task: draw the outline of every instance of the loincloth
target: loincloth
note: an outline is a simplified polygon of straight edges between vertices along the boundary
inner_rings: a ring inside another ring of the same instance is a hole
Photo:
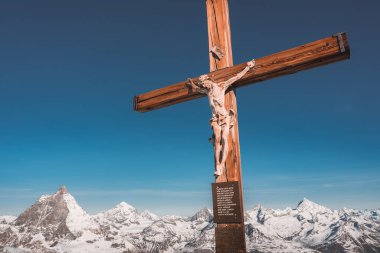
[[[235,115],[232,109],[230,109],[228,114],[214,114],[210,120],[211,127],[212,126],[215,124],[220,125],[218,126],[223,127],[227,125],[231,128],[232,128],[235,122]]]

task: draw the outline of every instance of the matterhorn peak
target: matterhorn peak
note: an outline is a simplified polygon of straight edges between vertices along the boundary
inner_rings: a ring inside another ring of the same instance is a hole
[[[57,194],[61,194],[61,195],[69,193],[68,192],[68,191],[66,187],[66,186],[63,185],[58,189]]]
[[[24,225],[34,230],[39,231],[42,233],[51,233],[52,237],[48,239],[52,239],[54,237],[61,237],[74,238],[81,234],[85,230],[97,230],[99,226],[92,221],[90,215],[85,212],[78,204],[73,196],[69,194],[65,186],[61,186],[54,195],[44,195],[39,198],[37,202],[20,215],[15,221],[15,225]]]

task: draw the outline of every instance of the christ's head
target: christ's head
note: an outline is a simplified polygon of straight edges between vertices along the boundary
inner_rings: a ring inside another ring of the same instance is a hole
[[[208,75],[204,74],[205,75],[201,75],[199,78],[199,81],[201,82],[205,82],[203,81],[210,79]]]
[[[208,83],[210,83],[205,81],[210,80],[210,77],[208,75],[204,74],[205,75],[201,75],[198,80],[199,80],[198,85],[200,87],[206,88],[210,88],[208,84]]]

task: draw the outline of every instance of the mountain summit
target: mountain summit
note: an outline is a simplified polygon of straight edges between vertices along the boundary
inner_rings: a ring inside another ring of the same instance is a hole
[[[194,215],[191,217],[191,221],[195,221],[197,220],[201,221],[205,221],[209,222],[213,220],[213,216],[212,211],[205,207],[200,210]]]
[[[74,239],[85,229],[98,229],[98,225],[91,221],[91,217],[80,207],[72,195],[68,193],[66,187],[62,185],[54,195],[44,195],[34,204],[19,216],[15,221],[15,225],[22,226],[27,230],[36,232],[37,231],[49,235],[49,239],[56,238],[69,238]]]
[[[80,252],[135,253],[139,252],[186,253],[194,252],[211,253],[215,251],[214,244],[214,227],[212,212],[205,207],[190,217],[172,216],[164,216],[160,217],[148,211],[139,212],[136,208],[126,202],[122,202],[111,209],[92,216],[81,208],[65,186],[61,186],[55,194],[42,196],[30,207],[16,218],[8,216],[0,216],[0,252],[74,253]],[[368,211],[359,211],[345,208],[335,211],[304,198],[295,209],[273,210],[259,205],[246,213],[246,231],[247,245],[250,251],[255,253],[268,252],[278,253],[283,252],[314,252],[362,252],[371,253],[380,252],[380,210]]]
[[[64,194],[68,193],[67,189],[63,184],[58,190],[58,192],[56,193]]]
[[[331,212],[331,210],[323,206],[318,204],[311,201],[306,198],[305,198],[301,201],[300,201],[297,207],[297,211],[298,210],[301,212],[309,212],[313,213],[322,212]]]

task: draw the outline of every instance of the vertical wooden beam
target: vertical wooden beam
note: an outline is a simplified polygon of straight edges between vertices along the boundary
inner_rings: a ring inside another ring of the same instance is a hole
[[[225,105],[227,109],[231,109],[235,112],[236,118],[236,122],[228,138],[229,146],[228,156],[226,161],[227,173],[224,173],[216,179],[216,183],[232,181],[239,181],[240,202],[242,213],[242,219],[240,223],[226,224],[218,224],[215,231],[216,249],[216,253],[246,253],[244,217],[243,198],[242,189],[241,166],[240,153],[239,136],[237,116],[237,108],[235,90],[230,90],[225,96]],[[233,66],[229,15],[228,0],[206,0],[208,31],[209,46],[210,72]],[[224,52],[224,56],[220,59],[214,57],[211,51],[213,47],[218,47]]]

